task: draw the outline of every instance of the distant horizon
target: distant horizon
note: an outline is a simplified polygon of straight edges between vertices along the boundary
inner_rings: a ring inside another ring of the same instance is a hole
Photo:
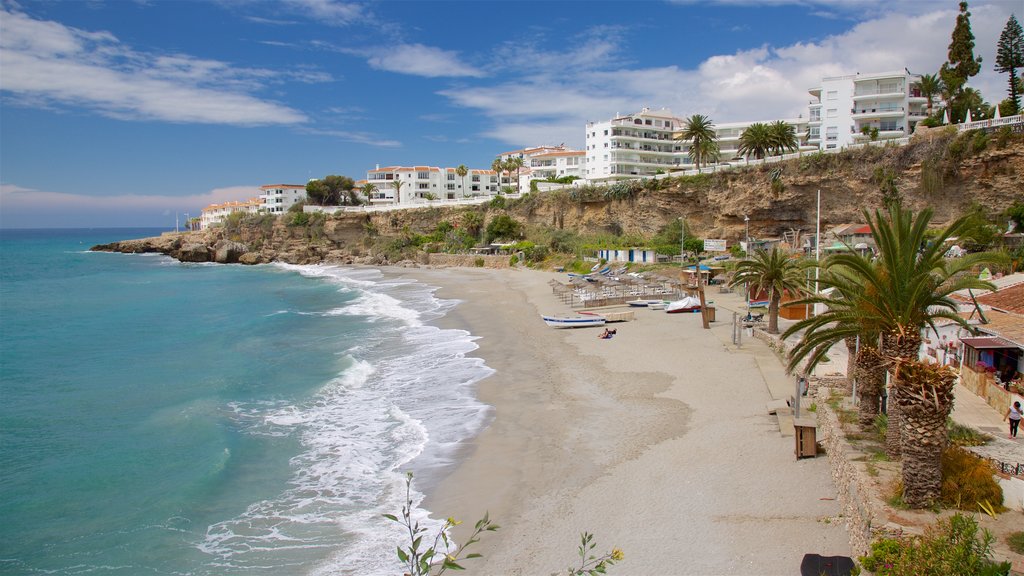
[[[750,0],[670,0],[643,3],[554,1],[543,4],[544,22],[522,23],[540,4],[517,2],[351,2],[344,0],[292,0],[276,2],[61,2],[0,0],[0,189],[0,228],[152,227],[173,225],[175,213],[198,215],[204,206],[256,196],[260,186],[340,174],[359,180],[377,165],[489,168],[494,157],[509,150],[562,143],[583,151],[586,123],[641,110],[667,108],[680,118],[704,113],[716,124],[793,118],[807,113],[808,91],[826,77],[907,69],[916,74],[936,73],[946,58],[959,2],[896,3],[879,0],[780,0],[766,5]],[[994,72],[996,42],[1018,0],[980,0],[969,4],[976,54],[983,57],[981,72],[969,82],[992,104],[1006,98],[1006,75]]]

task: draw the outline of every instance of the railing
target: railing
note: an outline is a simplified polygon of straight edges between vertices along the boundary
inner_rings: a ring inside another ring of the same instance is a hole
[[[958,130],[963,131],[977,129],[1002,127],[1003,126],[1010,126],[1020,124],[1024,124],[1024,115],[1015,115],[997,119],[987,119],[958,124]]]

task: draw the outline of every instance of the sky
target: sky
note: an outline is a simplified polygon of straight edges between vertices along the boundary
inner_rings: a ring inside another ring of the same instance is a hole
[[[824,76],[903,70],[934,74],[945,60],[959,4],[953,1],[829,0],[452,1],[240,0],[0,0],[0,228],[173,226],[211,203],[252,198],[264,184],[298,184],[334,173],[361,179],[379,164],[487,168],[498,154],[529,146],[563,144],[582,150],[586,123],[650,108],[668,108],[681,118],[700,112],[718,123],[806,116],[809,92]],[[992,104],[1006,97],[1007,76],[993,72],[996,42],[1011,13],[1024,18],[1023,1],[977,1],[969,4],[977,54],[983,57],[982,72],[969,82]]]

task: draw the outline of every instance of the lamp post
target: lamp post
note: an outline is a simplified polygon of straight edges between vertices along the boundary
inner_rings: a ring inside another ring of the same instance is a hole
[[[746,240],[745,247],[745,251],[749,257],[750,244],[749,227],[749,222],[750,220],[748,215],[744,215],[745,229],[745,236]],[[750,302],[749,281],[745,286],[746,304],[748,312],[748,318],[750,315]]]

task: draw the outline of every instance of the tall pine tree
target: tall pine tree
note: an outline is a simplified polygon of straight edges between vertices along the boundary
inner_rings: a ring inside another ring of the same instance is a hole
[[[1024,31],[1012,13],[1000,36],[997,47],[995,71],[1002,73],[1009,73],[1009,98],[1012,103],[1012,109],[1011,114],[1021,113],[1021,97],[1018,87],[1017,69],[1024,68]]]
[[[948,51],[948,61],[941,66],[940,76],[948,92],[947,98],[950,111],[950,118],[952,122],[962,122],[966,114],[966,106],[963,100],[964,87],[968,79],[974,76],[980,71],[981,57],[975,57],[973,50],[975,44],[970,22],[970,13],[967,9],[969,4],[964,1],[959,4],[960,12],[957,17]]]

